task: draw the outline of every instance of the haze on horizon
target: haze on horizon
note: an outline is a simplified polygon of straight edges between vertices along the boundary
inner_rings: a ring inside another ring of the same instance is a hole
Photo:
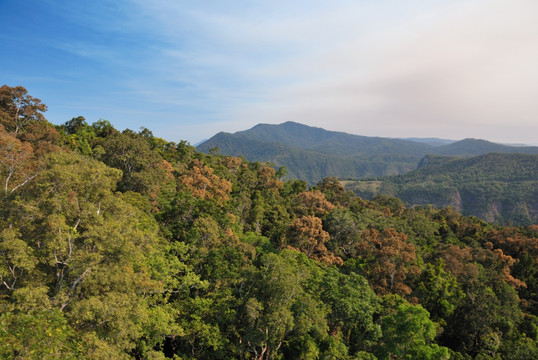
[[[0,20],[4,26],[0,38],[0,84],[21,85],[49,106],[46,118],[57,125],[82,114],[90,123],[104,117],[119,129],[147,127],[156,135],[171,141],[188,140],[193,144],[220,131],[233,132],[250,128],[259,123],[279,124],[288,121],[361,135],[389,137],[437,137],[457,140],[472,137],[503,143],[538,144],[538,45],[538,1],[532,0],[375,1],[229,1],[100,0],[85,3],[47,0],[0,1]]]

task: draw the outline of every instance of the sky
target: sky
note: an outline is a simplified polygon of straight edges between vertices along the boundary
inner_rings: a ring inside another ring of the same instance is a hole
[[[47,119],[58,125],[78,116],[84,116],[89,123],[102,119],[108,120],[118,129],[147,127],[156,135],[170,141],[188,140],[192,145],[221,131],[232,132],[248,129],[259,123],[279,124],[288,121],[366,136],[399,137],[436,137],[449,139],[478,138],[497,142],[538,145],[538,0],[375,0],[294,0],[207,0],[203,1],[125,0],[68,1],[64,0],[0,0],[0,85],[25,86],[30,94],[48,105]]]

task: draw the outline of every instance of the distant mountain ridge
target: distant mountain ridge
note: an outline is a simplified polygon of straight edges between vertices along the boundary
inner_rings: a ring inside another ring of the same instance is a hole
[[[484,140],[466,139],[439,146],[435,146],[428,143],[410,140],[355,135],[342,132],[330,131],[293,122],[286,122],[278,125],[259,124],[248,130],[236,132],[232,134],[223,132],[217,134],[197,147],[199,151],[208,153],[211,148],[218,147],[223,155],[242,156],[251,161],[270,162],[278,167],[286,166],[289,177],[301,179],[313,184],[329,176],[344,178],[360,178],[402,174],[416,169],[417,163],[427,154],[465,156],[474,156],[492,152],[538,154],[538,147],[513,147],[489,142]]]
[[[485,140],[468,138],[439,147],[431,154],[453,156],[475,156],[490,153],[510,153],[533,154],[538,154],[538,147],[528,146],[511,146],[490,142]]]
[[[457,140],[444,139],[438,138],[418,138],[414,137],[416,138],[399,138],[399,139],[417,142],[424,143],[434,146],[438,146],[445,145],[452,143],[457,142]]]

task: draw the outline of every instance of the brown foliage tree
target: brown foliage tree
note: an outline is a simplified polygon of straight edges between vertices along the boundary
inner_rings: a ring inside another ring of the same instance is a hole
[[[409,284],[412,280],[412,278],[420,274],[420,270],[416,263],[417,258],[414,245],[407,241],[407,235],[398,232],[394,229],[387,229],[381,232],[374,229],[364,231],[362,241],[357,243],[358,253],[367,264],[365,268],[365,274],[374,290],[378,294],[383,295],[389,293],[396,293],[402,295],[408,295],[412,292]]]
[[[278,189],[282,188],[283,182],[276,177],[276,173],[275,169],[271,167],[266,165],[262,165],[262,166],[258,168],[257,173],[258,177],[258,181],[257,188],[261,190],[262,189],[268,189],[273,191],[278,192]]]
[[[513,257],[519,257],[525,253],[527,253],[535,258],[535,260],[538,260],[538,238],[534,236],[525,236],[520,229],[512,227],[508,227],[491,231],[488,235],[488,240],[491,241],[494,247],[502,249],[504,253]]]
[[[318,190],[313,191],[306,191],[302,192],[297,195],[297,206],[296,213],[319,215],[323,215],[333,210],[336,207],[326,199],[324,194]]]
[[[0,89],[0,122],[5,128],[8,133],[13,133],[16,137],[23,127],[28,123],[34,121],[44,121],[45,119],[42,113],[46,111],[47,109],[46,105],[41,103],[41,100],[33,97],[27,94],[27,90],[23,86],[11,87],[4,84]]]
[[[526,287],[525,282],[513,277],[511,273],[511,270],[515,262],[515,259],[508,255],[505,255],[501,249],[495,249],[493,252],[496,258],[496,264],[501,274],[501,278],[510,285],[515,288]]]
[[[45,154],[59,149],[56,145],[60,135],[46,120],[42,114],[47,108],[39,99],[29,96],[26,89],[20,86],[14,87],[3,85],[0,89],[0,170],[5,194],[11,194],[37,176],[39,164]]]
[[[440,253],[445,265],[445,269],[455,276],[459,282],[465,282],[478,276],[479,271],[477,265],[472,262],[473,258],[472,249],[468,247],[461,248],[456,245],[450,245]]]
[[[25,184],[36,176],[36,163],[33,159],[34,152],[32,146],[27,142],[21,142],[12,134],[7,133],[2,125],[0,125],[0,154],[0,172],[3,182],[4,192],[6,195],[13,192]]]
[[[179,177],[180,183],[184,185],[186,189],[191,191],[195,197],[198,197],[205,200],[214,199],[218,201],[227,201],[232,188],[231,184],[228,180],[220,178],[213,174],[214,170],[204,164],[198,159],[194,159],[191,164],[190,168],[187,173]]]
[[[295,219],[289,227],[287,233],[288,243],[291,248],[297,249],[313,259],[325,262],[325,263],[343,265],[343,260],[327,250],[325,244],[330,240],[330,235],[322,227],[322,220],[317,217],[308,215]]]

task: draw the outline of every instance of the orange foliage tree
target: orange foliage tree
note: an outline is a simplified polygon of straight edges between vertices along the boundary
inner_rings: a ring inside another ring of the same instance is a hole
[[[479,270],[476,264],[472,262],[473,258],[472,249],[468,247],[461,247],[457,245],[451,245],[441,251],[441,256],[445,264],[445,269],[447,270],[457,278],[458,282],[464,282],[475,278],[478,276]]]
[[[391,228],[380,232],[374,229],[366,230],[363,234],[362,241],[357,242],[358,254],[367,265],[363,268],[366,276],[375,292],[382,295],[389,293],[396,293],[402,295],[408,295],[412,292],[409,284],[415,276],[420,275],[420,270],[417,264],[417,258],[415,247],[408,241],[406,235]]]
[[[16,137],[23,127],[28,123],[35,121],[44,121],[45,119],[42,113],[46,111],[47,109],[46,105],[41,103],[40,99],[34,98],[27,94],[27,90],[23,86],[11,87],[4,84],[0,89],[0,122],[5,128],[7,132],[15,134]]]
[[[306,214],[322,215],[327,213],[333,210],[335,206],[327,200],[324,194],[318,190],[313,191],[306,191],[302,192],[297,195],[297,207],[296,212]]]
[[[276,192],[283,186],[283,182],[277,178],[275,169],[269,166],[264,164],[258,168],[257,172],[257,176],[258,180],[257,188],[261,190],[264,189],[268,189]]]
[[[39,99],[29,96],[26,89],[20,86],[14,87],[3,85],[0,90],[0,173],[5,195],[12,193],[37,176],[39,162],[45,154],[58,149],[55,144],[59,136],[56,130],[47,122],[42,114],[47,108]]]
[[[291,248],[297,249],[313,259],[325,262],[325,263],[343,265],[343,260],[327,250],[325,244],[330,240],[330,235],[322,227],[322,220],[317,217],[308,215],[295,219],[289,227],[287,233],[288,243]]]
[[[18,188],[24,185],[36,176],[35,168],[37,164],[32,160],[34,153],[33,148],[29,143],[18,140],[14,135],[7,133],[2,125],[0,125],[0,154],[0,172],[3,182],[4,192],[6,195],[13,192]]]
[[[187,190],[191,191],[194,196],[205,200],[214,199],[218,201],[224,201],[228,200],[232,187],[231,183],[227,180],[221,178],[214,174],[213,175],[214,170],[204,164],[198,159],[194,159],[191,164],[190,168],[187,173],[179,177],[179,182],[184,185]]]

